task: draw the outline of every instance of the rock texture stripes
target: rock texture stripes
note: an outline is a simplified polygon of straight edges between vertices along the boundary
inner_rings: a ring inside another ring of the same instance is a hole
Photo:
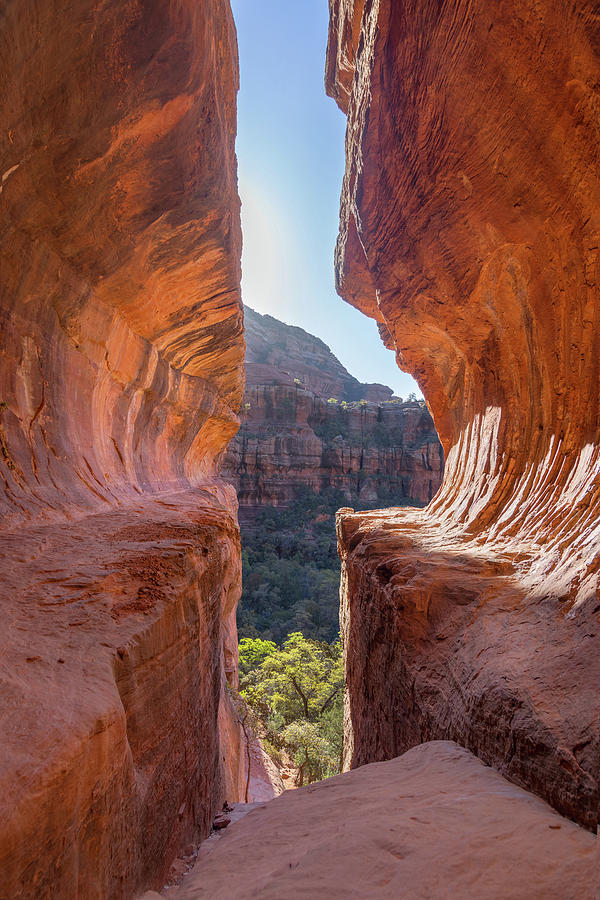
[[[223,799],[244,799],[246,766],[233,742],[241,740],[225,684],[235,685],[237,662],[235,608],[240,591],[240,552],[234,492],[216,476],[215,462],[238,427],[237,414],[243,391],[243,319],[239,291],[241,237],[235,154],[237,67],[236,36],[228,0],[105,0],[16,0],[3,8],[0,26],[0,178],[0,494],[2,566],[0,680],[0,896],[14,898],[127,898],[147,887],[161,887],[174,856],[206,835]]]
[[[385,758],[429,737],[455,738],[589,828],[597,827],[600,759],[600,631],[598,589],[600,521],[600,456],[598,368],[598,140],[599,22],[594,3],[548,0],[532,5],[456,0],[448,3],[332,0],[326,88],[348,115],[347,152],[336,257],[337,286],[342,296],[378,322],[382,338],[422,386],[444,448],[446,465],[442,488],[425,513],[340,516],[340,544],[345,563],[344,629],[349,680],[349,764]]]

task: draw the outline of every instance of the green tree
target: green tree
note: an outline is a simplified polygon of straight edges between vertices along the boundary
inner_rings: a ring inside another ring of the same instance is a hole
[[[376,501],[361,500],[356,492],[350,497],[332,487],[318,494],[304,485],[296,485],[294,500],[284,507],[265,507],[257,511],[251,520],[241,522],[243,573],[243,592],[237,615],[239,637],[260,637],[280,645],[292,631],[300,631],[308,638],[323,641],[333,641],[339,633],[339,585],[340,569],[335,530],[335,511],[342,506],[350,505],[361,510],[405,502],[399,494],[397,483],[392,484],[390,475],[383,473],[377,475],[378,497]],[[356,490],[362,487],[364,474],[355,480]],[[371,429],[369,439],[377,442]],[[402,437],[398,438],[398,446],[402,446]],[[334,422],[336,434],[339,426]]]
[[[293,632],[279,649],[271,642],[260,639],[246,638],[240,643],[240,693],[262,723],[265,739],[274,746],[285,749],[298,767],[300,784],[308,777],[309,782],[339,770],[342,735],[342,701],[344,678],[340,641],[329,643],[306,639],[301,632]]]
[[[343,669],[339,642],[329,644],[306,639],[299,631],[288,636],[281,650],[266,657],[260,665],[261,683],[273,710],[287,724],[300,719],[315,722],[331,705],[343,687]]]
[[[316,724],[308,721],[295,721],[288,725],[282,732],[282,739],[291,754],[295,764],[298,768],[298,778],[297,783],[299,787],[303,786],[306,777],[309,783],[324,777],[334,769],[336,760],[331,754],[331,747],[327,739]]]
[[[258,639],[243,638],[239,644],[239,674],[241,679],[246,676],[253,670],[259,667],[264,661],[268,657],[272,655],[277,651],[277,647],[274,642],[257,638]]]

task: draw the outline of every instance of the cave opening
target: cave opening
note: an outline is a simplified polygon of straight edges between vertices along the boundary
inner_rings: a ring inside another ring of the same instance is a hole
[[[343,177],[343,120],[322,91],[326,4],[307,3],[301,11],[235,0],[242,60],[239,167],[246,239],[247,394],[244,398],[244,330],[240,287],[242,243],[236,155],[237,39],[229,0],[10,0],[0,15],[1,129],[0,411],[0,897],[126,900],[179,884],[201,855],[196,871],[173,897],[327,896],[592,897],[597,883],[600,737],[600,459],[598,265],[600,22],[587,0],[537,0],[536,4],[331,0],[326,88],[349,121]],[[386,345],[397,347],[426,390],[447,455],[445,462],[426,407],[378,341],[374,321]],[[223,832],[236,812],[227,801],[243,805],[250,818]],[[338,581],[344,670],[336,638]],[[306,789],[283,791],[283,774]],[[341,688],[344,692],[344,744],[340,736]]]
[[[240,660],[240,693],[269,753],[284,776],[285,787],[340,772],[342,760],[343,679],[339,613],[340,566],[335,525],[336,511],[343,507],[366,511],[384,507],[427,504],[441,485],[444,455],[431,418],[416,381],[399,370],[393,353],[383,345],[376,323],[340,299],[334,285],[334,258],[343,175],[345,117],[323,90],[329,15],[326,3],[310,0],[300,12],[273,0],[232,0],[239,54],[238,134],[236,143],[243,238],[242,295],[245,310],[246,388],[240,413],[241,425],[226,454],[222,470],[237,490],[242,541],[242,594],[237,613]]]

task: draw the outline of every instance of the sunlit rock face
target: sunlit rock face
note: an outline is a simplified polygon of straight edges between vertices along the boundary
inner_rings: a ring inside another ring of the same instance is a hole
[[[227,0],[160,2],[156,0],[16,0],[3,10],[0,26],[1,117],[0,272],[0,507],[2,514],[0,797],[0,895],[10,898],[128,898],[138,888],[161,885],[173,857],[188,843],[206,835],[214,810],[240,788],[225,777],[228,748],[219,740],[217,717],[226,677],[235,684],[237,656],[235,607],[240,590],[240,553],[234,492],[215,475],[215,461],[238,427],[237,412],[243,389],[242,314],[239,293],[241,239],[234,150],[238,72],[234,25]]]
[[[235,413],[242,391],[240,371],[243,355],[239,286],[241,241],[234,152],[237,69],[234,29],[225,4],[134,2],[74,3],[20,0],[5,11],[0,32],[3,98],[1,226],[3,363],[1,373],[3,514],[12,524],[59,510],[103,509],[143,491],[184,486],[193,478],[212,471],[214,457],[237,428]]]
[[[598,360],[598,274],[600,187],[597,172],[600,25],[594,3],[546,1],[532,5],[474,2],[332,2],[327,71],[327,89],[348,115],[347,164],[342,194],[335,276],[341,296],[378,321],[383,340],[396,351],[399,364],[416,376],[431,408],[447,459],[442,489],[424,513],[340,516],[340,544],[345,563],[344,627],[349,683],[347,764],[385,758],[430,737],[452,737],[589,828],[598,820],[600,639],[598,587],[600,479]]]
[[[349,502],[427,504],[440,487],[444,456],[429,412],[421,403],[392,401],[392,389],[379,384],[362,384],[352,377],[322,341],[298,327],[289,326],[268,315],[264,316],[245,306],[246,367],[247,379],[240,430],[228,447],[222,471],[236,485],[241,515],[250,518],[263,506],[286,506],[308,488],[318,494],[333,488],[342,492]]]

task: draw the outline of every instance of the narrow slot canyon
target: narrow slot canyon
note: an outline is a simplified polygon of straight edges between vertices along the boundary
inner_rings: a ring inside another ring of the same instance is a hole
[[[2,557],[0,655],[0,900],[395,898],[600,898],[600,416],[598,291],[600,18],[593,2],[545,0],[529,5],[479,0],[330,0],[324,91],[346,116],[345,163],[333,273],[339,298],[376,323],[382,341],[424,393],[405,400],[347,367],[323,341],[308,331],[242,305],[242,235],[237,160],[238,33],[229,0],[10,0],[0,12],[0,325],[0,553]],[[295,768],[296,790],[244,702],[244,639],[279,646],[302,631],[312,636],[334,686],[319,684],[312,704],[343,717],[343,741],[322,771]]]

